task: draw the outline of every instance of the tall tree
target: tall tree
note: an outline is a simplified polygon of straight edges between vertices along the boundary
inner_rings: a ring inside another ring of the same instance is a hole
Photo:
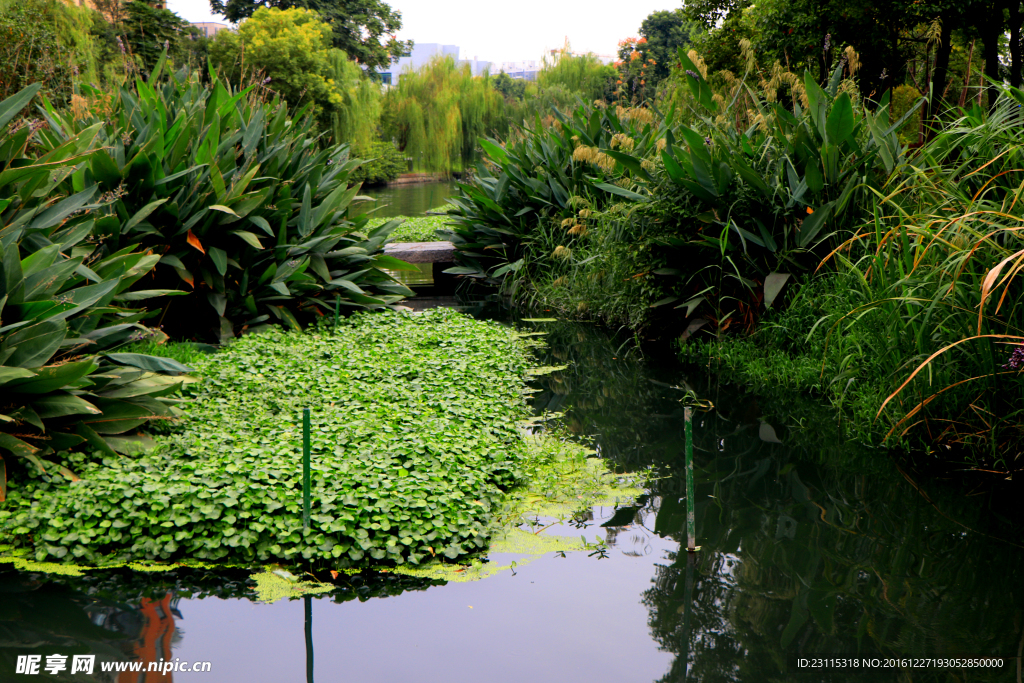
[[[270,88],[278,93],[292,106],[311,101],[322,112],[334,111],[341,103],[342,97],[336,84],[332,82],[335,74],[331,62],[330,27],[321,21],[316,12],[302,9],[281,10],[260,8],[252,17],[242,22],[237,31],[219,31],[211,42],[209,53],[211,59],[221,72],[236,82],[244,82],[257,74],[266,78]]]
[[[262,6],[281,9],[302,8],[316,11],[320,18],[331,26],[333,47],[343,51],[352,59],[374,71],[377,67],[386,67],[399,57],[409,55],[413,41],[399,41],[395,35],[402,27],[401,12],[395,10],[381,0],[210,0],[211,9],[227,17],[229,21],[238,22],[250,16]]]
[[[655,60],[652,78],[655,84],[667,77],[670,72],[670,65],[676,61],[675,56],[679,47],[684,47],[690,45],[690,34],[698,28],[684,16],[681,9],[654,11],[642,22],[639,33],[646,41],[646,54]]]

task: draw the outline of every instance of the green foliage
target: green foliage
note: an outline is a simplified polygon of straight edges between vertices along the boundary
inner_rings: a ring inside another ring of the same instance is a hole
[[[459,167],[468,168],[477,157],[477,139],[482,136],[503,134],[507,126],[504,97],[493,88],[491,78],[474,78],[468,65],[458,66],[450,55],[433,60],[418,71],[403,73],[398,86],[389,90],[385,98],[383,122],[384,138],[395,140],[405,155],[413,158],[416,167],[426,171],[448,173]]]
[[[655,11],[643,20],[639,32],[641,37],[645,39],[644,52],[645,59],[654,59],[654,68],[650,76],[655,85],[666,78],[680,48],[688,49],[691,42],[691,35],[700,29],[685,18],[681,9]]]
[[[890,126],[887,97],[873,114],[842,88],[842,70],[838,67],[824,89],[807,73],[801,83],[794,80],[794,97],[805,97],[804,108],[795,103],[792,112],[771,97],[764,103],[750,90],[737,89],[730,105],[712,91],[699,66],[680,51],[679,59],[686,68],[685,80],[701,132],[681,124],[672,131],[682,146],[671,140],[662,153],[666,181],[656,191],[651,210],[677,226],[664,241],[669,269],[661,273],[683,280],[677,295],[689,315],[698,309],[723,329],[734,311],[749,325],[756,317],[760,304],[770,305],[768,282],[771,274],[800,272],[812,268],[848,235],[853,224],[862,218],[869,187],[876,187],[901,163],[903,151],[895,132],[901,122]],[[744,93],[757,114],[750,129],[737,129],[731,109]],[[694,268],[693,255],[704,252]],[[702,266],[719,261],[709,270]]]
[[[382,269],[408,267],[379,253],[389,228],[364,232],[366,216],[352,214],[348,208],[359,188],[347,182],[359,160],[349,160],[346,146],[316,147],[311,120],[300,112],[294,120],[280,103],[266,104],[256,97],[254,86],[238,93],[218,79],[208,88],[183,70],[155,87],[138,79],[137,95],[123,88],[117,92],[106,114],[90,112],[78,118],[48,110],[49,130],[39,133],[44,150],[56,149],[85,130],[95,131],[104,147],[68,180],[67,192],[92,191],[100,201],[93,208],[100,254],[115,254],[126,248],[146,250],[160,257],[151,279],[131,296],[151,309],[162,308],[163,324],[176,337],[197,335],[226,339],[242,328],[275,319],[297,327],[297,316],[324,308],[333,311],[335,295],[347,306],[382,307],[401,299],[409,290],[393,281]]]
[[[389,141],[374,140],[363,154],[366,159],[352,173],[351,178],[353,182],[362,182],[368,185],[382,184],[394,179],[407,170],[407,163],[404,155],[398,150],[393,142]]]
[[[541,89],[561,88],[577,95],[585,101],[609,100],[617,73],[614,68],[605,64],[593,53],[574,55],[567,48],[558,53],[557,59],[550,61],[545,57],[542,69],[538,72],[537,83]]]
[[[10,97],[33,83],[41,83],[47,94],[57,102],[66,103],[71,97],[75,72],[80,66],[82,55],[78,55],[69,44],[77,36],[86,42],[89,31],[82,31],[80,35],[72,30],[62,34],[60,30],[84,13],[88,17],[88,9],[69,7],[58,1],[33,0],[25,3],[11,3],[0,9],[0,100]]]
[[[505,98],[507,103],[521,102],[524,98],[526,93],[527,82],[523,79],[514,79],[503,71],[493,78],[492,84],[493,88],[502,94]]]
[[[655,251],[659,246],[656,241],[661,232],[658,225],[637,215],[627,216],[612,214],[592,217],[580,222],[586,225],[584,233],[575,236],[570,257],[554,266],[534,271],[532,285],[537,303],[572,318],[600,320],[610,325],[639,329],[648,325],[651,314],[651,305],[663,298],[662,280],[651,272],[654,262],[664,266]],[[644,269],[638,269],[638,264],[645,264]]]
[[[121,352],[147,355],[162,358],[168,358],[176,361],[186,366],[193,366],[201,361],[206,353],[213,351],[217,347],[191,342],[158,341],[151,339],[131,343],[120,349]]]
[[[332,112],[343,106],[343,97],[333,80],[336,72],[333,62],[330,40],[331,28],[315,11],[299,8],[283,10],[262,7],[239,25],[238,31],[220,31],[212,39],[209,50],[211,60],[226,78],[237,84],[253,79],[263,80],[292,106],[312,102],[320,110]]]
[[[1018,369],[1009,359],[1024,339],[1024,326],[1020,306],[1020,224],[1021,144],[1017,108],[1024,93],[1007,88],[991,116],[979,107],[944,128],[874,194],[873,215],[821,267],[838,269],[838,276],[806,285],[786,311],[747,340],[733,340],[721,345],[687,346],[684,352],[694,360],[719,359],[730,374],[746,381],[810,391],[826,396],[861,437],[888,446],[905,444],[988,469],[1008,467],[1024,439],[1018,423],[1023,406]]]
[[[478,165],[473,184],[459,185],[461,195],[449,201],[456,207],[447,214],[453,225],[450,238],[460,251],[460,266],[448,271],[497,284],[508,278],[510,285],[529,280],[530,268],[553,269],[569,267],[576,238],[585,232],[587,221],[606,210],[626,210],[625,200],[644,202],[645,198],[629,189],[649,179],[658,139],[666,132],[648,110],[580,106],[567,117],[556,110],[559,125],[528,127],[518,139],[510,140],[503,148],[494,141],[481,141],[490,163]],[[615,159],[624,158],[628,163],[620,165]]]
[[[127,47],[143,72],[148,75],[155,67],[165,49],[170,56],[180,58],[185,48],[189,26],[188,22],[169,10],[156,8],[143,0],[131,0],[123,4],[123,19],[120,27]]]
[[[18,459],[11,475],[23,476],[26,470],[43,475],[74,477],[61,451],[83,446],[110,455],[123,447],[119,435],[169,413],[169,396],[181,381],[152,372],[184,372],[188,368],[142,355],[108,353],[121,344],[151,333],[138,323],[146,314],[130,310],[131,287],[153,269],[160,257],[128,247],[112,253],[104,250],[92,237],[97,223],[87,208],[99,192],[94,184],[78,193],[62,192],[64,181],[79,162],[93,152],[99,126],[84,129],[36,160],[26,156],[32,130],[25,126],[0,137],[0,242],[4,256],[0,265],[0,404],[0,500],[4,499],[11,454]],[[0,132],[39,90],[37,84],[0,103]]]
[[[0,524],[18,546],[32,546],[36,558],[75,558],[92,564],[124,557],[158,559],[185,557],[215,560],[320,560],[335,569],[378,562],[417,564],[434,554],[452,558],[485,547],[489,514],[505,489],[514,484],[525,451],[518,424],[526,414],[522,382],[529,361],[524,344],[512,331],[495,323],[481,323],[445,308],[418,314],[392,313],[352,316],[336,332],[325,327],[304,334],[276,329],[244,337],[197,364],[204,381],[192,385],[180,430],[158,439],[159,449],[148,455],[80,467],[86,486],[45,477],[20,485],[0,514]],[[310,530],[301,529],[301,409],[312,408],[313,500]]]
[[[898,131],[899,138],[904,144],[917,143],[923,131],[921,127],[922,123],[922,113],[920,107],[915,107],[922,95],[917,89],[909,85],[901,85],[892,89],[891,102],[892,116],[897,119],[914,109],[905,123]]]
[[[514,271],[515,281],[545,282],[545,300],[564,310],[575,300],[577,311],[640,324],[642,308],[674,304],[724,330],[737,313],[748,326],[775,297],[788,274],[814,268],[861,216],[868,186],[877,186],[901,162],[902,148],[889,122],[886,100],[875,115],[866,111],[847,89],[839,68],[824,89],[807,75],[792,96],[806,98],[804,106],[783,107],[769,83],[764,97],[736,82],[727,100],[701,75],[705,68],[680,51],[686,95],[677,102],[691,111],[664,119],[649,109],[583,107],[553,126],[525,129],[523,142],[486,147],[499,174],[483,167],[473,188],[464,188],[453,240],[461,251],[460,274],[497,280]],[[614,286],[619,291],[600,296],[598,282]],[[595,219],[604,221],[602,230],[590,234]],[[665,289],[667,296],[651,298]]]
[[[382,108],[382,96],[379,84],[369,79],[363,69],[339,50],[331,50],[329,55],[333,84],[341,96],[341,101],[331,115],[331,130],[335,144],[348,143],[355,154],[366,158],[372,155]]]
[[[276,0],[266,3],[249,0],[211,0],[211,8],[215,13],[224,14],[230,22],[240,22],[252,17],[266,7],[279,10],[304,9],[316,12],[331,28],[331,45],[373,72],[379,67],[388,67],[396,58],[409,55],[412,47],[412,41],[400,41],[394,36],[402,27],[401,14],[380,0]]]
[[[416,217],[399,216],[391,218],[375,218],[370,220],[368,228],[372,229],[392,220],[399,220],[404,221],[391,232],[388,241],[393,242],[427,242],[440,241],[445,239],[437,233],[447,230],[447,216],[428,216]]]

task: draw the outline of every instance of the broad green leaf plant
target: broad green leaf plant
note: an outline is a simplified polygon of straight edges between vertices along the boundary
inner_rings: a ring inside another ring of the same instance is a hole
[[[83,85],[95,106],[76,114],[59,112],[47,103],[44,114],[49,127],[39,135],[44,151],[57,150],[89,129],[102,147],[70,177],[73,193],[94,193],[102,205],[96,208],[96,238],[104,255],[130,248],[148,252],[158,258],[151,277],[132,294],[152,309],[162,309],[158,321],[175,336],[195,335],[225,339],[246,328],[277,320],[298,328],[300,318],[334,310],[336,297],[347,307],[383,308],[412,293],[384,271],[414,268],[382,253],[383,244],[395,222],[368,229],[366,215],[355,215],[350,208],[360,189],[348,179],[361,162],[349,158],[347,146],[319,146],[312,119],[304,109],[292,116],[277,99],[267,103],[259,83],[238,91],[215,75],[207,88],[193,72],[165,73],[162,59],[147,82],[138,78],[133,89],[120,88],[109,101]]]
[[[134,298],[129,290],[155,266],[160,257],[130,247],[104,254],[93,239],[98,188],[93,186],[65,196],[64,180],[92,155],[100,125],[84,127],[36,159],[28,158],[26,150],[35,133],[30,125],[22,125],[0,139],[0,305],[0,500],[6,499],[8,468],[38,475],[76,477],[64,464],[63,451],[80,447],[111,455],[124,447],[124,434],[153,419],[169,415],[173,401],[167,397],[180,386],[182,380],[159,373],[186,373],[185,365],[137,354],[108,353],[129,340],[152,336],[152,332],[139,323],[146,313],[133,310],[126,304]],[[34,84],[0,103],[0,130],[34,98],[40,87]]]

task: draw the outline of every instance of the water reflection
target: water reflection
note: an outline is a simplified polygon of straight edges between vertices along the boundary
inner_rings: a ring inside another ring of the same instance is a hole
[[[420,216],[429,210],[445,206],[445,200],[455,192],[456,185],[454,181],[439,181],[437,182],[419,183],[387,186],[378,188],[364,188],[360,194],[376,199],[376,204],[367,204],[364,208],[380,207],[372,215],[382,217],[405,216]]]
[[[176,658],[214,662],[218,673],[212,677],[171,674],[178,683],[202,680],[259,682],[313,678],[313,649],[320,680],[569,681],[745,682],[780,681],[1015,681],[1017,656],[1024,642],[1021,548],[1013,533],[1019,514],[1017,502],[994,496],[965,496],[961,488],[923,479],[860,447],[819,406],[791,397],[756,397],[675,365],[670,356],[641,358],[625,344],[584,325],[537,323],[548,346],[539,351],[541,365],[568,365],[566,370],[537,379],[536,409],[565,411],[568,428],[589,441],[619,472],[653,468],[657,478],[631,505],[595,507],[564,531],[604,537],[607,560],[578,553],[546,557],[480,583],[444,585],[387,574],[339,575],[337,590],[322,597],[258,606],[247,572],[185,569],[163,574],[114,571],[72,578],[12,573],[0,574],[0,678],[13,669],[17,654],[95,654],[108,660]],[[809,654],[913,657],[1004,656],[1010,665],[1000,669],[811,670],[795,668],[794,659]],[[698,555],[678,551],[685,536],[682,394],[686,387],[713,401],[717,410],[696,415],[694,432]]]
[[[622,348],[584,326],[536,326],[549,331],[546,363],[570,364],[567,371],[543,380],[545,390],[534,398],[537,408],[568,411],[568,423],[577,434],[591,435],[601,453],[626,471],[653,464],[661,470],[641,508],[626,508],[617,513],[625,524],[646,513],[655,516],[654,532],[686,545],[680,388],[693,388],[719,407],[695,422],[697,534],[703,548],[694,564],[684,552],[673,552],[656,570],[653,586],[642,594],[655,640],[678,657],[662,681],[871,680],[898,675],[871,670],[828,672],[795,669],[793,660],[808,653],[912,657],[1017,656],[1022,642],[1022,548],[1013,540],[1013,527],[999,519],[1008,512],[999,499],[967,498],[962,488],[914,482],[912,476],[843,436],[814,404],[774,406],[677,368],[667,373],[664,358],[644,367],[624,360]],[[1008,680],[1012,659],[1004,669],[958,671],[956,680]],[[922,669],[899,672],[903,680],[928,680],[946,673]],[[785,429],[800,420],[816,419],[817,430]]]

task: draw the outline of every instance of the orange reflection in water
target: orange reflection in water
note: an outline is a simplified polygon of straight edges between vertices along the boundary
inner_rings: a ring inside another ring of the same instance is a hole
[[[147,669],[150,662],[167,661],[171,659],[172,638],[175,632],[175,623],[171,606],[172,594],[168,593],[158,601],[147,598],[142,598],[139,611],[144,616],[144,624],[139,637],[133,650],[136,660],[143,662],[143,667]],[[142,672],[122,672],[118,678],[118,683],[173,683],[173,672],[144,671]]]

